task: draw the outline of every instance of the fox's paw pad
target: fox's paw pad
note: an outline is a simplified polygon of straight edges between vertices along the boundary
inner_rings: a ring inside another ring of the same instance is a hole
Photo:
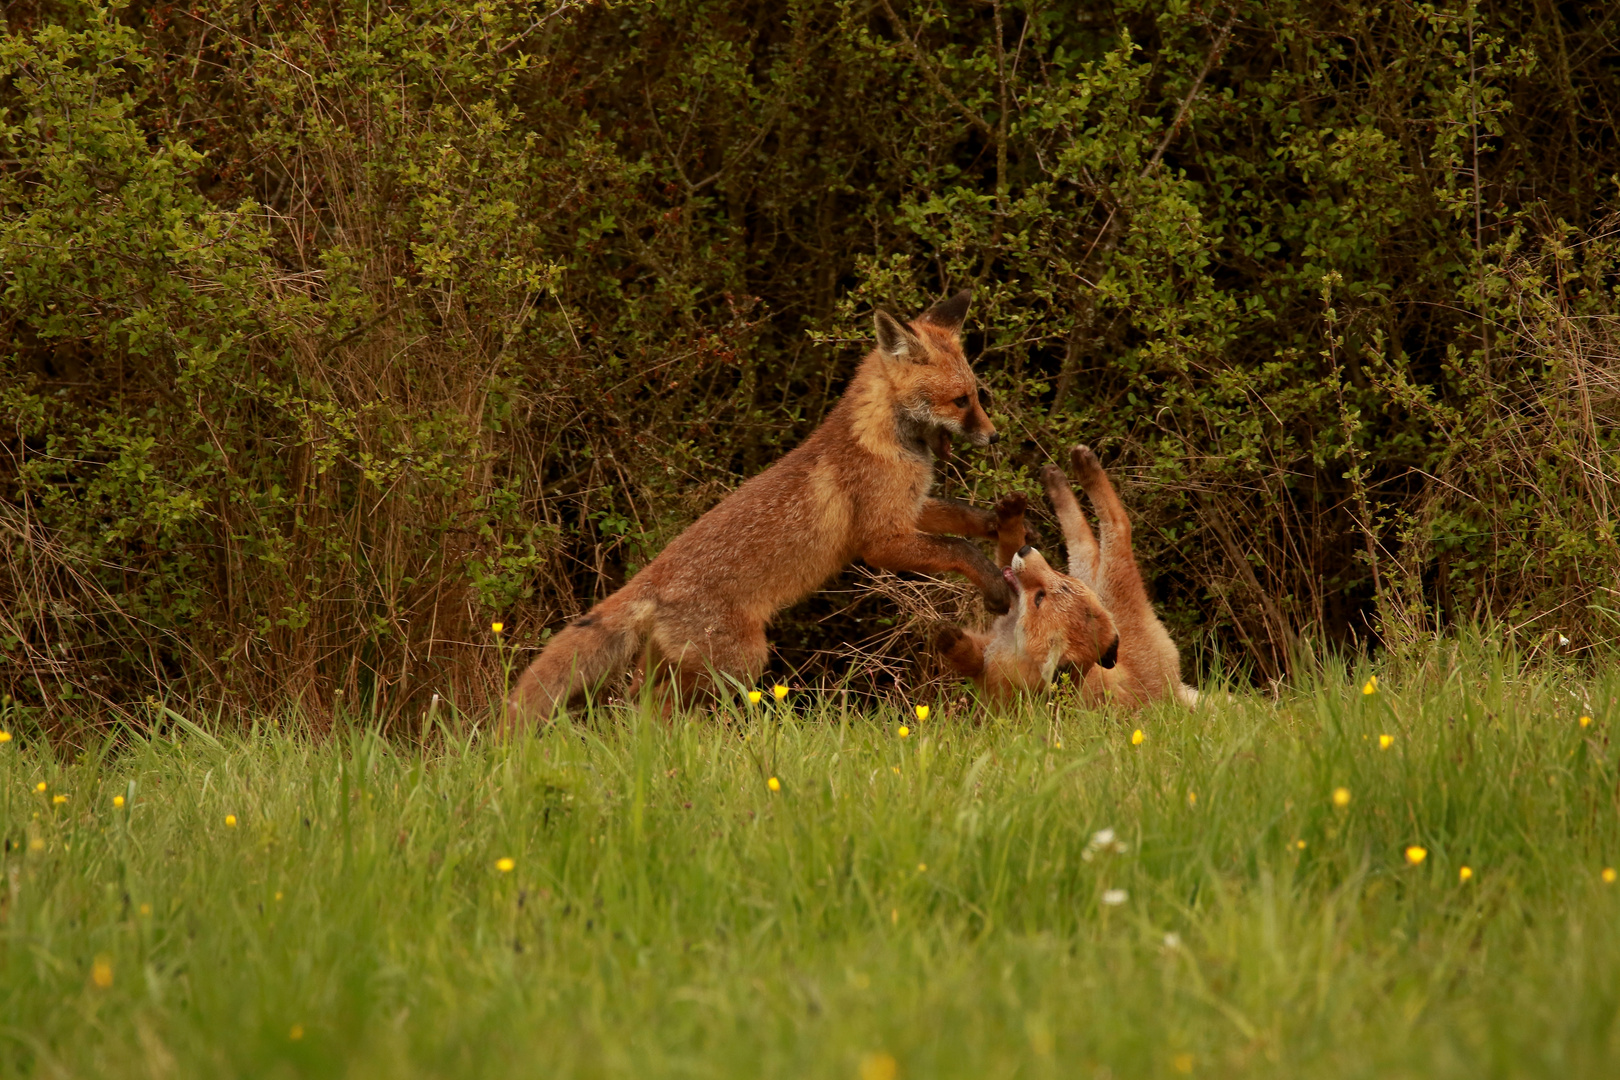
[[[1014,493],[1002,497],[995,505],[994,510],[999,522],[1007,522],[1021,517],[1026,513],[1028,506],[1028,498],[1021,493]]]
[[[1069,486],[1068,477],[1060,467],[1054,464],[1048,464],[1041,469],[1041,480],[1046,491],[1050,494],[1055,491],[1067,490]]]
[[[1071,452],[1071,463],[1082,484],[1102,474],[1103,470],[1097,455],[1090,447],[1083,444],[1074,447]]]

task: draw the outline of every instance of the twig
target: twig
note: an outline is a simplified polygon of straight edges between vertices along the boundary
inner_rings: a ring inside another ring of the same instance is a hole
[[[997,133],[992,127],[959,99],[943,82],[928,62],[919,46],[907,31],[888,0],[880,0],[880,4],[895,30],[910,52],[929,83],[978,130],[993,141],[997,139]]]
[[[1173,122],[1140,175],[1144,179],[1160,163],[1164,154],[1184,123],[1194,99],[1201,89],[1202,85],[1217,63],[1236,20],[1236,11],[1232,9],[1213,46],[1204,65],[1182,102]]]

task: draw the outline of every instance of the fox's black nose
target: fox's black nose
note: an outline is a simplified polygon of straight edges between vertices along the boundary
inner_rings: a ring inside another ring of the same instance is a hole
[[[1033,546],[1026,544],[1018,550],[1017,555],[1026,558],[1031,554],[1035,553],[1036,550]]]
[[[1117,634],[1108,647],[1098,659],[1099,666],[1105,669],[1111,669],[1116,665],[1119,641]]]
[[[995,432],[990,435],[987,440],[987,445],[993,445],[999,442],[1001,438],[1000,432]]]

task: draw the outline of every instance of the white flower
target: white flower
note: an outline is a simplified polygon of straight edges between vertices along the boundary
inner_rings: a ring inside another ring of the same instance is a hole
[[[1128,898],[1128,894],[1126,890],[1122,889],[1109,889],[1104,892],[1101,897],[1102,903],[1109,906],[1116,906],[1124,904]]]
[[[1172,931],[1165,934],[1163,940],[1164,947],[1171,950],[1181,947],[1181,940],[1178,933]]]
[[[1124,853],[1128,848],[1124,842],[1116,840],[1115,830],[1110,827],[1098,831],[1093,834],[1082,854],[1082,859],[1089,862],[1100,852]]]

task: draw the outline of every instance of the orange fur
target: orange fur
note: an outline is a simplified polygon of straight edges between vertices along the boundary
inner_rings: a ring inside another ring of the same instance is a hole
[[[1132,707],[1170,696],[1190,706],[1197,702],[1197,692],[1182,682],[1178,649],[1153,610],[1132,551],[1130,520],[1111,482],[1091,448],[1081,445],[1071,449],[1071,465],[1098,519],[1097,537],[1093,536],[1066,476],[1057,466],[1047,466],[1042,477],[1049,499],[1056,510],[1069,551],[1070,573],[1090,584],[1114,617],[1120,632],[1119,662],[1111,669],[1090,671],[1082,687],[1088,703],[1110,701]]]
[[[1043,481],[1063,531],[1069,556],[1068,575],[1051,570],[1033,549],[1023,548],[1018,558],[1007,553],[1024,538],[1023,496],[1005,498],[998,506],[1000,556],[1033,584],[1021,590],[1017,605],[984,635],[947,626],[938,632],[938,644],[947,661],[961,673],[974,679],[989,698],[999,701],[1018,693],[1046,689],[1059,665],[1051,664],[1054,618],[1068,623],[1068,638],[1077,648],[1063,657],[1079,671],[1084,699],[1092,705],[1110,701],[1131,707],[1172,695],[1184,704],[1195,705],[1198,693],[1181,682],[1178,650],[1151,608],[1132,550],[1130,521],[1111,483],[1090,448],[1080,445],[1071,452],[1072,465],[1098,516],[1101,542],[1095,537],[1062,470],[1052,465],[1043,470]],[[1096,634],[1103,623],[1094,608],[1106,609],[1107,625],[1117,631],[1117,655],[1113,664],[1083,662],[1097,657]],[[1073,593],[1061,606],[1031,604],[1033,585],[1044,585],[1049,596],[1060,587]]]
[[[1060,671],[1073,671],[1080,679],[1104,665],[1112,665],[1121,639],[1111,615],[1088,585],[1052,568],[1035,548],[1023,545],[1022,496],[1018,496],[1015,514],[1005,514],[1009,499],[997,507],[1004,513],[999,544],[1004,556],[1015,541],[1020,545],[1013,549],[1005,575],[1016,591],[1015,605],[984,633],[944,625],[937,630],[936,647],[956,671],[974,680],[986,698],[1001,704],[1016,696],[1045,690]]]
[[[982,447],[998,438],[958,338],[969,297],[966,291],[938,304],[906,326],[883,312],[876,313],[877,346],[865,357],[843,398],[803,444],[729,495],[678,536],[625,586],[554,637],[514,687],[512,705],[519,718],[547,717],[646,654],[657,683],[684,695],[713,690],[715,674],[745,682],[758,679],[767,659],[766,625],[780,610],[809,594],[857,557],[877,568],[933,574],[958,571],[975,581],[994,610],[1006,610],[1012,593],[990,560],[963,536],[994,537],[997,523],[991,513],[931,497],[935,455],[957,434]]]

